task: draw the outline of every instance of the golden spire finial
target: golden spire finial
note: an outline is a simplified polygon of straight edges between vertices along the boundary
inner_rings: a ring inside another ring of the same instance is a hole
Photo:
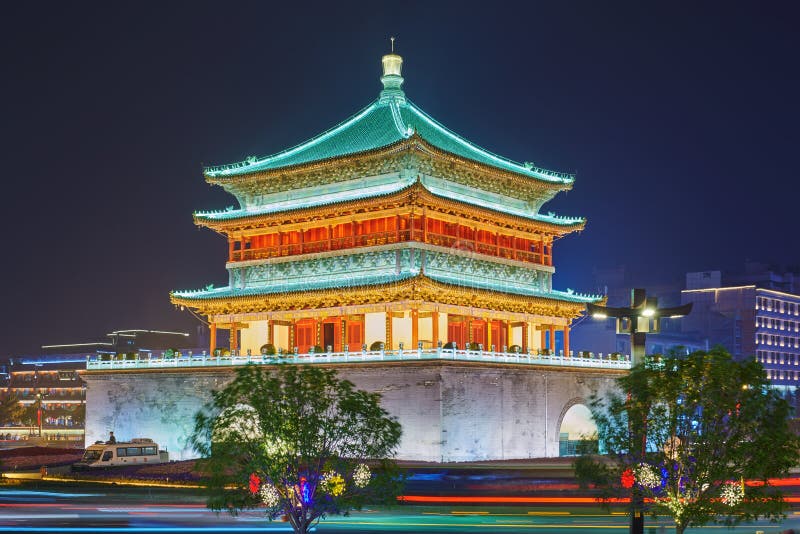
[[[394,44],[395,38],[393,35],[391,38],[390,36],[391,46],[391,53],[394,53]]]

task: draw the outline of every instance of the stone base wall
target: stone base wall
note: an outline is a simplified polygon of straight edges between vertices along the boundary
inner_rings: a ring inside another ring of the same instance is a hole
[[[593,392],[603,396],[614,387],[614,379],[624,371],[574,369],[439,361],[418,363],[335,365],[340,377],[348,379],[361,389],[381,393],[383,406],[402,423],[403,435],[397,455],[398,459],[439,462],[508,459],[557,456],[559,452],[559,431],[565,412],[574,404],[586,404]],[[194,415],[211,397],[211,390],[220,389],[234,377],[234,370],[229,367],[204,369],[104,371],[82,373],[87,385],[86,444],[106,439],[111,430],[119,440],[148,436],[168,450],[173,461],[197,457],[188,442],[194,423]]]

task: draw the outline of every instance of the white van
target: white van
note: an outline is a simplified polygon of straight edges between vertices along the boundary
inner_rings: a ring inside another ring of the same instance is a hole
[[[157,443],[148,438],[136,438],[126,442],[109,443],[100,441],[87,447],[81,460],[73,465],[73,469],[77,470],[117,466],[151,464],[156,464],[168,462],[168,452],[164,450],[159,450]]]

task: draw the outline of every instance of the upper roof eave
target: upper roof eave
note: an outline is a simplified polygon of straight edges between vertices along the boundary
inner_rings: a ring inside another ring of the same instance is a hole
[[[397,140],[371,147],[367,149],[341,153],[334,156],[319,158],[292,164],[269,166],[267,162],[285,157],[289,154],[308,150],[328,137],[344,132],[363,118],[376,110],[392,106],[374,102],[362,110],[333,128],[294,147],[264,158],[249,158],[244,161],[228,165],[209,167],[204,168],[204,176],[207,182],[218,185],[228,184],[258,176],[263,177],[311,168],[319,164],[329,164],[349,157],[369,155],[395,146],[411,139],[421,140],[430,147],[455,158],[496,170],[516,175],[545,184],[552,184],[560,189],[571,186],[575,178],[574,174],[557,172],[527,164],[521,164],[497,155],[470,142],[447,128],[410,102],[403,105],[409,116],[423,120],[434,134],[452,141],[451,145],[465,148],[469,153],[488,161],[497,162],[492,164],[450,151],[439,146],[417,130],[397,134]]]
[[[254,170],[250,173],[234,175],[223,177],[205,175],[207,183],[222,187],[227,191],[233,193],[238,186],[271,177],[284,176],[288,174],[317,171],[322,169],[346,164],[357,159],[391,154],[404,151],[417,150],[438,158],[442,158],[458,165],[462,165],[488,173],[523,181],[549,191],[566,191],[572,188],[574,180],[574,175],[569,181],[551,182],[541,180],[505,169],[491,166],[481,162],[468,159],[440,148],[430,143],[415,132],[412,136],[387,145],[364,151],[301,164],[273,169]]]

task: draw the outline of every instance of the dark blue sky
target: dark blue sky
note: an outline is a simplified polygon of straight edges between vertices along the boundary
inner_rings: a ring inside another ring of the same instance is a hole
[[[4,247],[0,355],[34,351],[41,344],[83,341],[120,328],[192,329],[195,320],[168,304],[168,290],[225,284],[226,243],[221,236],[193,226],[191,212],[234,204],[233,198],[203,182],[200,165],[226,163],[281,150],[334,125],[374,99],[380,89],[380,56],[387,51],[389,35],[396,35],[409,98],[448,127],[496,153],[557,170],[578,172],[574,189],[544,209],[588,218],[587,230],[556,243],[557,287],[593,291],[592,268],[626,264],[637,285],[681,278],[686,270],[739,269],[746,259],[798,265],[798,152],[800,108],[798,9],[795,2],[527,2],[523,3],[343,2],[322,4],[257,2],[31,3],[4,6],[0,31],[3,72],[0,131],[4,172]]]

